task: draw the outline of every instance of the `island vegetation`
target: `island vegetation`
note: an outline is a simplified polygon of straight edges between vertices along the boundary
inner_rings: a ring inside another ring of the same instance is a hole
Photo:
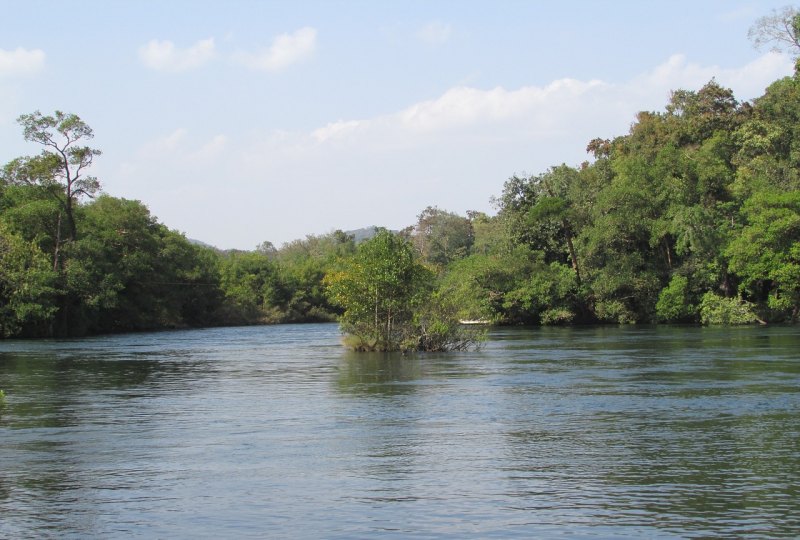
[[[463,216],[434,207],[423,209],[415,223],[399,233],[378,229],[372,238],[360,242],[343,230],[294,241],[277,248],[267,241],[252,252],[222,251],[193,242],[155,219],[143,203],[102,194],[98,180],[87,173],[100,151],[91,147],[92,129],[75,114],[37,112],[19,117],[24,138],[40,146],[40,154],[11,160],[0,175],[0,335],[7,337],[69,336],[162,328],[339,320],[354,349],[459,349],[473,344],[477,336],[464,332],[459,320],[476,320],[499,324],[671,323],[733,324],[797,321],[800,316],[800,66],[793,76],[774,81],[759,98],[743,103],[713,79],[698,90],[675,90],[662,112],[640,112],[626,135],[588,142],[589,160],[575,167],[563,163],[539,174],[511,176],[495,200],[496,216],[472,211]],[[799,17],[790,12],[788,31],[791,36],[800,35]]]

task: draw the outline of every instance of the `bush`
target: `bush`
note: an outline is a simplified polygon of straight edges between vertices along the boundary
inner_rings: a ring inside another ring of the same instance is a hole
[[[674,321],[680,321],[691,319],[696,313],[696,306],[692,305],[689,300],[689,283],[687,278],[676,274],[671,280],[668,286],[663,289],[659,295],[656,305],[656,314],[658,319],[665,322]]]
[[[701,322],[706,325],[739,325],[756,323],[759,320],[753,310],[754,305],[739,298],[726,298],[718,295],[712,292],[708,292],[703,297],[700,306],[700,312]]]
[[[386,230],[380,230],[376,236],[360,245],[355,255],[341,260],[338,270],[327,275],[325,280],[331,300],[345,309],[340,322],[343,333],[348,334],[346,344],[358,351],[454,350],[468,347],[475,342],[459,325],[453,308],[440,301],[431,291],[432,273],[419,262],[410,243]]]

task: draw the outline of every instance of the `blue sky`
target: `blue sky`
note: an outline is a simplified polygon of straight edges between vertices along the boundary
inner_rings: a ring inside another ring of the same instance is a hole
[[[0,163],[39,149],[23,141],[16,117],[35,110],[75,112],[96,130],[93,145],[104,152],[92,169],[109,195],[142,200],[165,225],[222,248],[252,249],[265,239],[277,245],[306,235],[376,225],[399,228],[412,224],[428,204],[459,213],[469,210],[493,211],[490,201],[511,174],[538,173],[563,162],[574,166],[587,159],[585,144],[593,138],[625,134],[638,110],[662,110],[673,88],[698,89],[713,76],[743,100],[757,97],[771,81],[792,73],[792,62],[787,56],[753,49],[746,35],[751,23],[787,2],[745,0],[599,1],[236,1],[30,1],[0,2]]]

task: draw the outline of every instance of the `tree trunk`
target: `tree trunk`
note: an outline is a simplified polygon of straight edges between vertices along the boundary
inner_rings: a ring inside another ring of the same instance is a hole
[[[580,272],[577,258],[572,239],[571,235],[567,227],[566,222],[564,222],[565,232],[566,239],[570,255],[572,266],[576,274],[576,280],[578,285],[581,286],[581,276]]]
[[[59,212],[57,222],[57,227],[56,234],[54,251],[53,270],[58,272],[60,261],[61,233],[61,222],[62,214],[63,213]]]
[[[69,230],[69,240],[74,242],[77,238],[77,233],[76,224],[74,218],[73,211],[72,198],[68,196],[66,200],[65,207],[66,214]]]

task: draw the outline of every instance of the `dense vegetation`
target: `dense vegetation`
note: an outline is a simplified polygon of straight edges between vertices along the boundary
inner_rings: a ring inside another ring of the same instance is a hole
[[[277,249],[267,242],[252,252],[222,252],[195,244],[156,221],[142,203],[99,194],[99,181],[86,174],[98,151],[85,145],[93,131],[75,115],[36,113],[19,117],[25,138],[43,148],[39,155],[14,159],[4,167],[0,181],[0,336],[53,336],[191,326],[336,320],[339,315],[356,348],[449,348],[463,343],[451,323],[457,319],[478,319],[505,324],[619,323],[674,322],[717,324],[796,321],[800,315],[800,73],[774,82],[761,97],[744,104],[713,80],[697,91],[675,90],[663,112],[640,112],[628,134],[609,140],[592,140],[587,147],[594,159],[577,167],[558,165],[539,175],[510,177],[496,201],[496,216],[472,212],[463,217],[431,206],[421,213],[416,224],[396,234],[383,231],[360,245],[342,231],[292,242]]]

